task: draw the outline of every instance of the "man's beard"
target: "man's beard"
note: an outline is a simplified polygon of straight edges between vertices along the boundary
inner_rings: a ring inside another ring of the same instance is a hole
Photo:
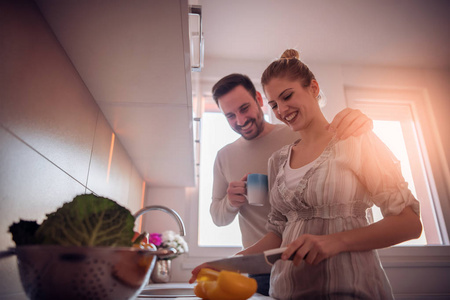
[[[240,126],[239,125],[239,130],[235,130],[238,133],[245,139],[247,140],[251,140],[257,137],[261,134],[264,129],[264,120],[263,118],[259,118],[257,119],[253,119],[247,120],[249,121],[245,123],[244,126]],[[256,131],[250,135],[246,135],[240,131],[240,129],[241,127],[245,127],[249,122],[253,122],[252,126],[255,125],[256,127]]]

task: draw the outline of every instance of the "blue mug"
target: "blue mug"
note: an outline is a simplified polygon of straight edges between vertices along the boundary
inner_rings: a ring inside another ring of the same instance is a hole
[[[247,194],[243,196],[245,196],[248,201],[249,205],[259,206],[263,206],[268,200],[268,176],[264,174],[251,173],[253,174],[248,174],[246,186],[247,190]]]

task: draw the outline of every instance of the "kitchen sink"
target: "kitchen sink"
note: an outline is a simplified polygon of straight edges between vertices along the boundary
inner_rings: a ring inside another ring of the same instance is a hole
[[[196,298],[193,288],[174,287],[172,288],[158,288],[146,289],[141,292],[139,296],[139,298],[165,298],[186,297],[191,297]]]

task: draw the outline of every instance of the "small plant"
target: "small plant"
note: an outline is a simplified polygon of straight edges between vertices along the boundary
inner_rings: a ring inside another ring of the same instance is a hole
[[[186,242],[183,237],[173,231],[169,230],[161,233],[153,233],[149,235],[149,243],[153,244],[159,248],[173,248],[177,251],[177,255],[169,258],[172,259],[176,257],[180,254],[188,252],[188,246]]]

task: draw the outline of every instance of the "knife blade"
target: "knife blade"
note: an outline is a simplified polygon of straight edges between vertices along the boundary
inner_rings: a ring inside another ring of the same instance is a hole
[[[223,259],[211,261],[207,262],[206,264],[216,269],[221,270],[225,270],[237,272],[241,273],[256,274],[265,274],[270,273],[273,265],[277,260],[281,258],[282,253],[288,248],[285,247],[283,248],[278,248],[265,251],[262,253],[247,255],[238,255],[231,257]],[[292,260],[293,254],[290,259]]]

